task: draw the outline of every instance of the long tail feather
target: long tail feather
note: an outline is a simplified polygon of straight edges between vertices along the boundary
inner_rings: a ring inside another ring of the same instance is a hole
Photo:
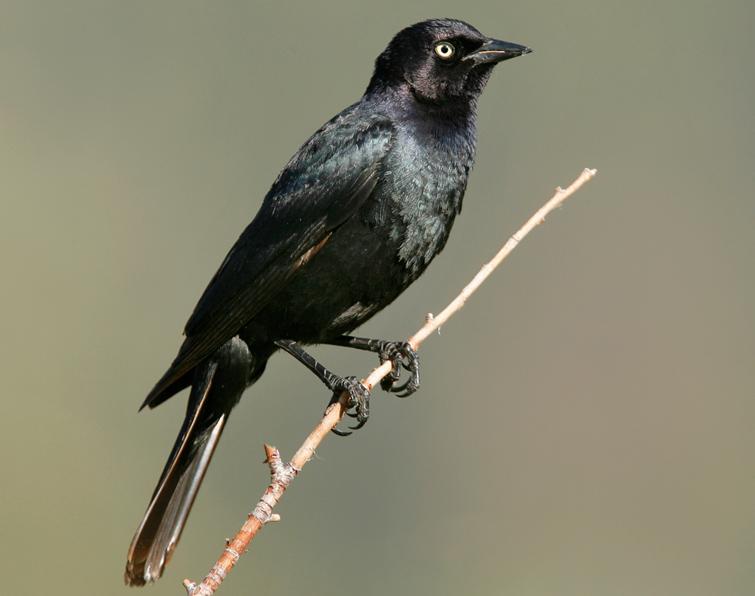
[[[186,417],[142,521],[133,538],[129,549],[125,574],[126,585],[141,586],[160,577],[177,544],[231,409],[237,402],[246,385],[250,368],[251,357],[246,344],[235,338],[226,344],[213,360],[197,369],[189,398]]]

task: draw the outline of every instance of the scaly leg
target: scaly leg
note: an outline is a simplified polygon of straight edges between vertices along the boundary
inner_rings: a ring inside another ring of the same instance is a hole
[[[357,425],[351,429],[356,430],[364,426],[369,417],[369,392],[362,384],[358,378],[353,376],[341,377],[333,373],[308,353],[298,344],[291,340],[276,340],[275,344],[296,358],[318,377],[334,394],[328,405],[337,402],[342,392],[347,391],[350,397],[348,408],[354,408],[354,414],[348,414],[357,419]],[[346,436],[352,434],[334,428],[333,432],[341,436]]]

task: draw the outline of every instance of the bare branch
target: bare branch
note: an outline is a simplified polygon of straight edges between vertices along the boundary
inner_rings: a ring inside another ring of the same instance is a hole
[[[288,464],[284,464],[276,447],[265,445],[266,462],[271,469],[271,482],[239,531],[228,544],[219,558],[201,584],[196,584],[187,579],[182,582],[189,596],[212,596],[264,524],[281,519],[273,511],[286,489],[303,467],[313,456],[320,443],[339,422],[347,410],[348,394],[343,392],[339,400],[328,408],[323,417],[298,449]],[[596,169],[586,169],[566,188],[557,188],[554,196],[530,218],[516,233],[512,235],[492,260],[485,264],[472,280],[448,306],[436,315],[428,314],[425,324],[407,340],[415,350],[434,332],[438,329],[463,307],[467,300],[533,229],[543,222],[549,213],[562,205],[565,200],[596,175]],[[391,371],[392,363],[387,361],[370,373],[361,383],[370,390]]]

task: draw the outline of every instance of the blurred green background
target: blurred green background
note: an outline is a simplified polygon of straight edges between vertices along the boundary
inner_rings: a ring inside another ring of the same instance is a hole
[[[184,414],[184,396],[140,415],[136,407],[176,353],[183,324],[212,273],[255,211],[279,169],[309,133],[363,92],[375,57],[399,28],[431,16],[461,17],[491,35],[532,46],[536,53],[499,66],[480,104],[478,157],[461,216],[445,252],[414,287],[360,331],[369,336],[400,338],[417,328],[427,311],[438,311],[533,210],[586,166],[599,168],[599,176],[528,239],[463,312],[422,348],[425,383],[415,399],[399,401],[376,391],[371,422],[353,438],[329,438],[280,505],[283,522],[265,530],[224,586],[221,594],[646,595],[749,595],[755,593],[755,200],[755,37],[755,7],[746,1],[402,2],[359,3],[0,1],[0,224],[1,308],[0,563],[4,594],[127,594],[121,578],[127,548]],[[267,440],[290,455],[320,414],[328,395],[301,365],[279,355],[235,411],[174,559],[151,594],[180,594],[182,577],[201,578],[269,479],[260,447]],[[342,374],[365,374],[376,362],[368,355],[318,347],[316,353]]]

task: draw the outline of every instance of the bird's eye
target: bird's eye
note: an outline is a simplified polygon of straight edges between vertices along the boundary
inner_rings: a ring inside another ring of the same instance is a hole
[[[454,45],[446,41],[435,44],[434,51],[437,56],[443,60],[449,60],[453,58],[456,52]]]

